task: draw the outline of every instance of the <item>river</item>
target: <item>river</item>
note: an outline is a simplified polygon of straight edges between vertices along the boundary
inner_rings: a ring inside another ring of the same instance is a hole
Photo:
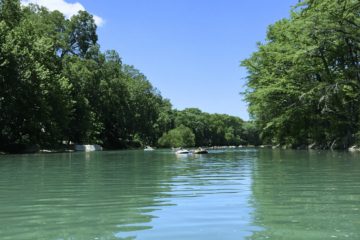
[[[360,154],[339,151],[261,149],[255,148],[238,148],[234,149],[209,150],[209,154],[177,156],[169,150],[144,151],[138,150],[66,153],[62,154],[8,155],[0,156],[0,240],[38,240],[143,239],[173,239],[202,240],[222,239],[226,240],[241,239],[360,239]]]

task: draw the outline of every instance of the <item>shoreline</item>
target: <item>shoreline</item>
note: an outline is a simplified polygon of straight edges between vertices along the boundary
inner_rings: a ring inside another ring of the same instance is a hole
[[[64,144],[60,145],[56,145],[52,146],[48,145],[43,145],[43,146],[31,144],[13,144],[15,145],[10,145],[4,148],[0,151],[0,155],[15,154],[21,154],[54,153],[70,153],[79,151],[80,152],[101,151],[104,149],[99,145],[78,144],[66,145]]]
[[[106,151],[104,148],[98,145],[96,145],[100,147],[100,150],[87,150],[89,149],[81,150],[76,150],[74,146],[76,145],[66,145],[66,147],[62,146],[61,147],[57,146],[52,148],[45,149],[40,149],[40,148],[36,151],[21,151],[24,149],[18,149],[18,151],[16,152],[11,153],[11,152],[0,151],[0,156],[3,155],[27,154],[40,154],[63,153],[68,153],[83,152]],[[334,151],[332,150],[341,151],[356,152],[360,151],[360,147],[356,145],[346,149],[333,148],[333,149],[326,147],[308,145],[310,146],[304,146],[304,145],[296,148],[294,147],[283,145],[261,145],[257,146],[251,145],[249,146],[235,147],[238,148],[267,148],[276,149],[289,150],[287,149],[294,150],[329,150]],[[137,147],[136,149],[132,148],[126,148],[128,149],[121,148],[123,149],[108,149],[109,151],[132,150],[137,150]],[[94,145],[86,145],[89,146],[96,146]]]
[[[348,148],[341,148],[337,146],[333,147],[329,147],[328,145],[323,144],[315,145],[317,144],[306,145],[302,145],[298,147],[295,147],[287,145],[283,145],[277,144],[279,145],[272,145],[271,148],[274,149],[284,149],[303,150],[339,150],[353,152],[360,151],[360,147],[358,145],[354,145]],[[270,148],[270,145],[266,145],[266,147]],[[265,146],[262,145],[263,148],[265,148]]]

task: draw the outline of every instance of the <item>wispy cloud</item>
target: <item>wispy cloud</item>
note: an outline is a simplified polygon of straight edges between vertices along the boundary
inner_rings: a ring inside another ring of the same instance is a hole
[[[80,10],[84,11],[85,9],[81,4],[77,2],[72,4],[73,3],[68,3],[63,0],[22,0],[22,4],[26,6],[30,3],[32,3],[47,7],[50,11],[52,11],[57,10],[61,12],[68,18],[72,16],[77,14],[79,10]],[[101,17],[94,15],[93,15],[96,25],[99,27],[103,26],[105,22]]]

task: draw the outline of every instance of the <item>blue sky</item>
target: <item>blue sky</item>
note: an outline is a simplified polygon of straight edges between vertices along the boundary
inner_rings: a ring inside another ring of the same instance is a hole
[[[265,40],[267,26],[281,19],[289,16],[290,6],[297,4],[298,0],[261,0],[255,1],[233,0],[105,0],[24,0],[27,2],[32,2],[47,6],[50,10],[57,9],[61,11],[68,17],[78,11],[84,9],[93,14],[98,25],[98,36],[102,51],[113,49],[119,53],[124,63],[131,65],[143,72],[154,86],[160,90],[164,98],[169,98],[174,108],[181,110],[192,107],[200,109],[204,112],[226,114],[240,117],[245,120],[249,119],[246,103],[242,101],[243,97],[238,93],[244,90],[246,70],[239,66],[240,61],[250,56],[252,52],[256,51],[255,42]]]

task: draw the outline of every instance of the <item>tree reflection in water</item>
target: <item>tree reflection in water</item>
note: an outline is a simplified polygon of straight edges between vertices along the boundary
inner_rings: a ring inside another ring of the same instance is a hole
[[[258,155],[258,160],[254,162],[252,177],[252,193],[250,202],[255,209],[252,220],[254,226],[260,226],[262,230],[253,232],[252,236],[246,239],[326,239],[333,237],[352,239],[360,238],[358,211],[360,199],[360,165],[358,159],[360,154],[322,150],[276,150],[264,149]]]

